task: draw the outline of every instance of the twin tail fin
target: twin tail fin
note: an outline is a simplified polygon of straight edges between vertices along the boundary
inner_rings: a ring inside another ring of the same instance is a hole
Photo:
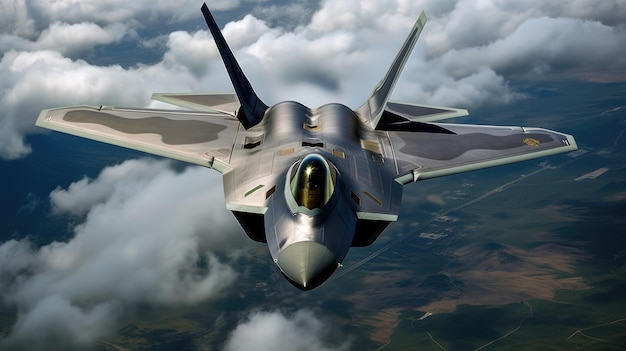
[[[257,95],[242,70],[225,40],[206,3],[204,3],[201,9],[206,22],[213,37],[219,52],[226,68],[240,104],[237,117],[246,130],[260,123],[268,107]]]

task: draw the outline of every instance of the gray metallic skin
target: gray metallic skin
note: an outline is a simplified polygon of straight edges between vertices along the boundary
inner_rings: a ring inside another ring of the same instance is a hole
[[[576,150],[573,136],[540,128],[432,123],[436,121],[467,115],[465,110],[388,101],[390,94],[426,21],[424,13],[419,17],[386,74],[363,105],[354,110],[340,104],[328,104],[314,109],[292,101],[281,102],[270,107],[260,100],[239,66],[205,4],[202,11],[235,89],[235,94],[164,93],[152,95],[154,99],[187,108],[193,111],[81,106],[43,110],[36,125],[59,131],[204,166],[222,173],[226,206],[235,216],[248,236],[255,241],[267,243],[272,258],[284,276],[295,286],[304,290],[312,289],[327,280],[345,258],[350,247],[370,245],[399,214],[403,185],[417,181]]]
[[[393,166],[394,162],[362,147],[362,142],[378,143],[379,139],[384,138],[384,132],[368,130],[358,119],[352,110],[342,104],[328,104],[316,109],[310,109],[296,102],[287,101],[277,104],[268,110],[262,122],[238,136],[243,141],[235,145],[245,145],[245,139],[262,136],[263,143],[251,148],[241,147],[233,151],[230,163],[234,165],[252,163],[272,168],[266,170],[268,174],[259,184],[259,178],[246,182],[247,169],[238,167],[223,176],[228,209],[243,212],[236,215],[251,238],[267,242],[272,257],[286,277],[300,288],[309,289],[324,281],[344,258],[352,244],[372,243],[389,221],[384,219],[395,219],[399,210],[402,186],[394,180],[397,175]],[[324,206],[313,210],[297,205],[289,186],[291,173],[300,161],[312,155],[322,157],[335,172],[336,177],[331,198]],[[254,194],[248,191],[260,185],[264,186],[254,191],[267,197],[262,229],[246,213],[252,209],[246,207],[247,198]],[[358,212],[372,207],[386,215],[373,222],[367,218],[359,219],[359,215],[366,217],[366,212]],[[306,256],[312,247],[301,244],[308,242],[320,243],[318,251],[325,252]],[[359,195],[366,193],[377,199],[380,203],[367,196]],[[265,189],[273,189],[269,196],[265,195]],[[292,266],[298,267],[297,274],[293,272]],[[361,229],[355,234],[358,221]],[[308,259],[297,262],[302,256]],[[236,189],[244,189],[243,194]]]
[[[278,140],[288,140],[293,142],[294,152],[291,157],[284,157],[288,164],[302,158],[303,155],[319,155],[333,168],[335,173],[334,190],[328,202],[322,207],[311,210],[303,206],[298,206],[289,187],[292,168],[296,168],[296,163],[281,177],[285,177],[285,182],[279,182],[276,191],[278,195],[270,199],[265,217],[265,235],[272,257],[286,276],[304,288],[314,287],[309,281],[320,283],[324,280],[314,275],[306,274],[298,275],[290,274],[289,265],[302,265],[301,269],[306,271],[311,266],[320,267],[318,260],[327,260],[329,255],[310,256],[308,262],[298,263],[293,260],[287,261],[282,253],[295,249],[297,243],[309,241],[320,243],[332,253],[332,261],[324,262],[325,266],[315,270],[317,274],[329,275],[344,258],[352,244],[357,222],[357,207],[350,195],[351,191],[359,192],[360,185],[356,182],[354,164],[369,164],[368,153],[360,147],[359,124],[351,110],[344,106],[337,104],[327,105],[315,110],[306,109],[297,103],[287,102],[278,105],[276,109],[270,110],[267,116],[271,125],[279,127],[275,132],[282,133]],[[279,123],[290,119],[294,123]],[[372,173],[369,166],[363,168]],[[300,245],[302,251],[309,249]],[[388,184],[394,183],[389,179]]]

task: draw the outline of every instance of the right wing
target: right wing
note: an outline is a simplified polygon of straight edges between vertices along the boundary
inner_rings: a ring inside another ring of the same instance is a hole
[[[103,142],[212,168],[223,173],[230,171],[229,161],[240,123],[235,117],[222,113],[141,109],[128,109],[108,107],[75,106],[71,107],[42,110],[35,125],[46,128]]]
[[[570,135],[540,128],[434,123],[426,123],[412,122],[411,127],[418,131],[388,131],[398,176],[397,181],[403,184],[421,180],[506,164],[576,150],[577,146],[574,138]]]

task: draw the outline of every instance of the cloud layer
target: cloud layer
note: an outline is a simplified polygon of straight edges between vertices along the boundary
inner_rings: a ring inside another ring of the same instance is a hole
[[[56,214],[73,216],[78,223],[74,229],[75,236],[66,242],[57,242],[38,248],[25,240],[11,240],[0,245],[0,293],[4,300],[18,308],[18,319],[9,337],[0,341],[0,345],[16,347],[28,344],[28,349],[43,350],[53,345],[78,348],[106,334],[122,314],[140,305],[169,306],[195,304],[220,295],[234,282],[238,275],[229,263],[237,253],[248,248],[249,241],[232,216],[226,215],[223,200],[211,194],[221,193],[219,176],[203,168],[191,167],[179,173],[171,170],[166,161],[132,160],[104,169],[97,179],[83,179],[70,185],[67,189],[57,189],[50,195]]]
[[[245,322],[241,323],[232,333],[226,343],[225,351],[255,350],[264,351],[300,350],[309,351],[333,351],[348,350],[350,346],[348,340],[344,340],[338,346],[326,341],[333,327],[326,324],[311,312],[307,310],[300,310],[290,316],[279,312],[255,312],[250,314]]]
[[[394,99],[467,108],[483,104],[504,103],[521,97],[508,83],[517,78],[608,80],[626,77],[626,0],[521,1],[507,2],[492,0],[384,0],[323,1],[315,7],[298,2],[282,6],[262,1],[210,1],[213,10],[233,9],[244,3],[260,3],[251,13],[225,25],[224,34],[259,95],[268,103],[295,99],[313,107],[329,102],[341,102],[355,108],[363,102],[383,74],[422,9],[430,19],[396,87]],[[0,244],[0,293],[5,303],[16,306],[19,316],[9,336],[0,341],[0,348],[46,349],[52,345],[79,349],[111,331],[124,312],[139,304],[168,305],[195,304],[227,292],[238,275],[232,263],[249,242],[232,217],[225,214],[219,175],[196,167],[177,172],[166,162],[135,160],[104,169],[96,179],[85,178],[49,194],[55,216],[65,216],[76,224],[73,238],[38,248],[27,240],[12,240]],[[40,109],[77,104],[132,106],[163,106],[148,100],[152,92],[231,91],[231,86],[212,39],[204,27],[197,1],[19,1],[0,2],[0,159],[23,158],[33,151],[24,138],[40,131],[33,125]],[[225,346],[229,350],[261,347],[342,350],[349,346],[325,343],[329,330],[312,312],[300,311],[293,314],[254,312],[233,331]],[[147,62],[119,50],[121,46],[149,48],[160,56]],[[283,26],[275,13],[289,14],[289,19]],[[120,64],[98,65],[98,56]],[[162,32],[162,26],[187,30]],[[215,17],[229,14],[215,10]]]
[[[507,82],[514,77],[534,78],[550,76],[569,79],[611,79],[610,71],[626,71],[626,35],[625,30],[626,0],[607,0],[600,4],[591,0],[545,2],[531,0],[513,3],[494,1],[403,1],[350,0],[340,2],[326,1],[311,15],[304,14],[312,8],[295,3],[284,8],[289,17],[303,22],[282,27],[270,27],[262,20],[249,15],[227,25],[224,33],[257,91],[269,103],[287,99],[297,100],[312,106],[338,101],[357,108],[383,74],[408,30],[421,10],[426,10],[430,20],[396,88],[395,98],[417,102],[468,107],[484,103],[502,103],[518,97]],[[203,22],[195,2],[173,5],[169,2],[69,1],[58,2],[36,1],[27,6],[24,1],[1,4],[4,16],[0,24],[0,111],[0,156],[4,158],[23,157],[31,151],[23,138],[34,131],[33,121],[41,108],[77,104],[107,104],[143,107],[149,104],[148,97],[153,91],[228,91],[232,89],[207,31],[163,33],[150,29],[158,24],[202,27]],[[123,68],[119,66],[101,67],[79,59],[96,48],[105,55],[117,55],[107,51],[107,45],[123,42],[158,47],[163,54],[160,61]],[[277,23],[267,8],[283,9],[279,5],[261,3],[255,13]],[[211,2],[213,10],[237,7],[238,2]]]

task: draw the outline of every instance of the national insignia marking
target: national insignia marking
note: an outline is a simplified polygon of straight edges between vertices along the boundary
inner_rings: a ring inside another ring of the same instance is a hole
[[[523,142],[527,145],[535,147],[538,147],[540,144],[539,140],[532,138],[528,137],[523,139]]]

